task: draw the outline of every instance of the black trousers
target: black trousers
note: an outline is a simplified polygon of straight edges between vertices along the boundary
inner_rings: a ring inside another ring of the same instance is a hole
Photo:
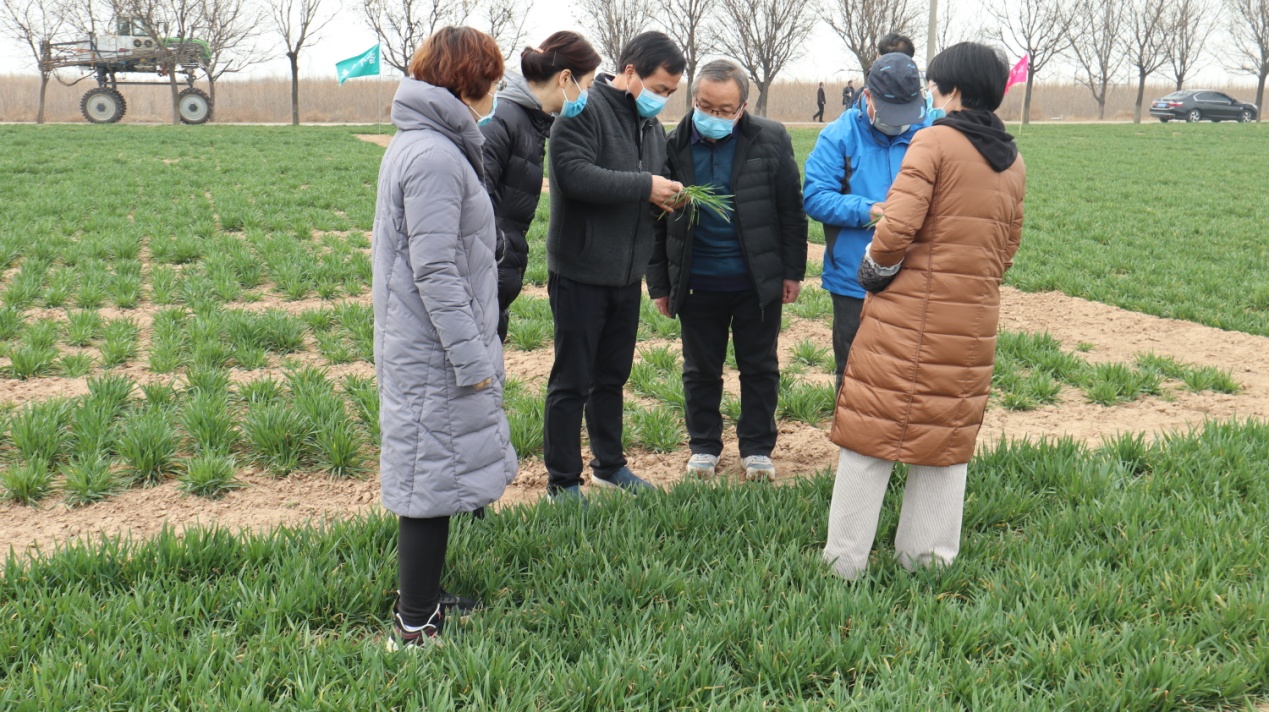
[[[825,104],[817,104],[818,112],[813,116],[813,120],[820,122],[822,122],[824,118]]]
[[[448,543],[450,517],[424,518],[403,517],[399,517],[398,554],[399,576],[399,594],[398,611],[407,626],[424,626],[437,609],[440,595],[440,582],[443,571]]]
[[[741,415],[737,427],[740,455],[744,457],[757,455],[770,456],[776,442],[777,430],[775,418],[779,388],[778,338],[781,324],[782,306],[779,300],[765,306],[759,304],[756,291],[716,292],[694,290],[687,297],[678,313],[681,322],[684,364],[685,413],[691,453],[721,455],[723,421],[720,410],[723,387],[722,375],[730,331],[740,375],[741,395]]]
[[[833,305],[833,317],[832,330],[837,390],[840,390],[841,382],[846,366],[850,349],[860,325],[860,320],[864,299],[831,293]]]
[[[544,427],[544,459],[548,472],[548,492],[581,484],[581,424],[584,415],[595,460],[590,464],[596,475],[608,477],[627,464],[622,445],[624,387],[630,375],[637,340],[642,289],[640,283],[622,287],[604,287],[584,284],[552,273],[547,281],[555,328],[554,341],[555,357],[548,383]]]

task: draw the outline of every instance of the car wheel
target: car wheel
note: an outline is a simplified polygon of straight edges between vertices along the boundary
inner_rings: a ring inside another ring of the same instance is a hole
[[[1191,123],[1198,122],[1202,120],[1202,115],[1198,108],[1189,112],[1187,117],[1187,121]]]
[[[1169,117],[1159,117],[1159,121],[1162,123],[1167,123],[1171,120],[1170,119]]]
[[[1244,110],[1240,116],[1240,122],[1245,123],[1250,123],[1253,119],[1253,113],[1249,110]]]

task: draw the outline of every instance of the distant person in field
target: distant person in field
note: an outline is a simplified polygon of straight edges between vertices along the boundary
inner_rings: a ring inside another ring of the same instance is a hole
[[[848,109],[856,97],[856,90],[852,81],[848,81],[847,86],[843,88],[842,95],[843,114]]]
[[[860,269],[860,281],[871,291],[838,397],[830,439],[841,448],[830,512],[825,558],[844,578],[853,579],[865,570],[875,536],[880,508],[895,461],[910,465],[895,541],[898,560],[906,568],[951,564],[959,550],[967,468],[987,404],[994,363],[999,310],[999,286],[1018,249],[1022,233],[1026,169],[1014,141],[994,112],[1002,102],[1010,67],[1000,53],[979,43],[961,43],[944,50],[931,61],[928,74],[933,107],[947,115],[914,136]]]
[[[823,262],[822,287],[833,296],[833,348],[839,386],[863,308],[865,292],[857,280],[858,268],[873,231],[869,224],[885,211],[885,200],[915,133],[927,124],[926,105],[920,73],[912,59],[905,54],[894,53],[883,56],[873,64],[860,99],[821,132],[805,166],[804,206],[808,216],[823,223],[826,241]]]
[[[440,586],[448,544],[450,516],[478,511],[499,498],[518,471],[502,401],[504,375],[502,346],[497,334],[498,313],[495,217],[483,183],[482,135],[477,125],[489,122],[495,111],[494,87],[504,72],[502,53],[491,37],[469,27],[444,27],[426,40],[414,55],[393,101],[392,120],[397,129],[379,169],[373,248],[374,354],[381,406],[381,487],[383,507],[398,516],[399,595],[390,647],[423,645],[439,637],[452,611],[461,615],[478,605],[474,600],[447,595]]]
[[[915,47],[912,39],[900,34],[892,32],[882,37],[878,42],[878,54],[882,56],[893,53],[901,53],[906,55],[911,58],[915,58]]]
[[[548,494],[553,500],[583,502],[580,428],[585,415],[592,454],[593,482],[634,493],[654,487],[629,470],[622,442],[625,385],[631,372],[637,340],[643,280],[653,248],[655,224],[663,210],[673,210],[682,184],[660,176],[666,157],[666,134],[657,117],[677,88],[687,63],[680,48],[662,32],[647,32],[634,37],[619,54],[616,76],[604,75],[595,80],[586,108],[574,117],[555,121],[548,148],[551,211],[547,242],[550,301],[554,318],[554,361],[548,383],[544,427],[544,459],[548,474]]]
[[[825,106],[826,106],[826,94],[823,82],[820,83],[817,89],[817,96],[816,100],[818,112],[813,116],[813,121],[823,122]]]
[[[551,35],[540,46],[523,49],[520,62],[521,73],[508,72],[492,121],[483,126],[485,180],[494,208],[498,230],[499,286],[499,336],[505,343],[509,319],[508,309],[521,292],[528,261],[527,233],[536,213],[541,193],[546,141],[555,116],[570,118],[583,111],[588,98],[588,92],[601,59],[589,43],[577,33],[563,31]]]
[[[686,424],[690,440],[689,476],[713,477],[723,450],[721,405],[724,366],[730,335],[740,373],[741,413],[737,427],[741,462],[749,479],[772,480],[776,472],[771,457],[778,436],[775,417],[779,388],[779,338],[782,306],[796,301],[806,269],[807,221],[801,205],[800,175],[790,136],[781,123],[754,116],[745,111],[750,88],[746,72],[730,60],[717,60],[699,69],[693,88],[693,108],[669,136],[666,176],[672,181],[712,187],[718,195],[732,195],[733,213],[725,217],[698,205],[698,222],[692,221],[690,209],[681,210],[656,223],[657,238],[648,272],[648,291],[662,315],[681,320]]]

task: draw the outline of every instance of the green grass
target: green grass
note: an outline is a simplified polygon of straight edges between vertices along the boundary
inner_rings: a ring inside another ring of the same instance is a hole
[[[966,505],[964,542],[958,562],[946,570],[907,574],[891,558],[902,479],[896,476],[881,517],[877,555],[864,579],[851,585],[833,577],[820,559],[832,479],[824,475],[781,487],[686,484],[658,497],[601,499],[584,513],[541,504],[455,524],[445,584],[450,591],[483,597],[487,609],[447,630],[447,645],[419,655],[388,654],[382,645],[396,585],[395,522],[387,517],[362,518],[318,528],[235,535],[220,529],[167,533],[143,542],[79,543],[36,562],[9,561],[0,581],[0,653],[7,674],[0,686],[0,707],[17,710],[56,709],[706,709],[1139,710],[1244,708],[1269,693],[1269,649],[1264,639],[1269,612],[1269,484],[1256,470],[1269,456],[1269,432],[1264,425],[1228,424],[1146,446],[1126,462],[1116,450],[1089,451],[1069,443],[1005,445],[974,460]]]
[[[1059,290],[1068,294],[1160,316],[1189,320],[1225,329],[1269,336],[1269,289],[1263,277],[1269,270],[1269,252],[1263,248],[1263,225],[1269,222],[1269,203],[1252,196],[1264,177],[1250,157],[1269,151],[1269,134],[1254,127],[1225,125],[1031,126],[1018,139],[1029,170],[1024,240],[1006,282],[1028,291]],[[1159,170],[1162,165],[1199,165],[1203,170]]]

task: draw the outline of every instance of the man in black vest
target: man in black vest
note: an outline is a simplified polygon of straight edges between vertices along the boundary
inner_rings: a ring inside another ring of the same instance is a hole
[[[750,84],[743,69],[728,60],[707,63],[695,79],[693,108],[669,137],[666,176],[683,184],[711,186],[717,195],[733,195],[731,214],[717,214],[706,208],[682,209],[656,225],[657,238],[648,272],[648,291],[662,315],[681,319],[684,365],[685,412],[691,450],[687,473],[700,477],[713,477],[722,449],[722,375],[729,335],[734,343],[736,361],[740,371],[741,413],[737,428],[742,465],[750,479],[772,479],[776,473],[770,457],[778,435],[775,421],[779,384],[778,342],[782,305],[796,301],[805,272],[808,222],[803,211],[799,170],[789,134],[780,123],[749,115],[745,109]]]
[[[653,249],[655,223],[663,211],[674,211],[673,201],[683,186],[660,175],[665,159],[666,136],[657,116],[678,87],[687,62],[678,46],[662,32],[648,32],[635,37],[621,52],[618,75],[604,75],[594,82],[585,108],[577,116],[555,120],[548,147],[551,212],[547,238],[549,294],[555,325],[555,359],[548,383],[544,428],[544,459],[548,472],[548,494],[555,500],[584,501],[581,490],[580,428],[584,413],[593,454],[593,482],[635,492],[653,487],[629,470],[622,445],[623,390],[632,369],[642,296],[641,284]]]

